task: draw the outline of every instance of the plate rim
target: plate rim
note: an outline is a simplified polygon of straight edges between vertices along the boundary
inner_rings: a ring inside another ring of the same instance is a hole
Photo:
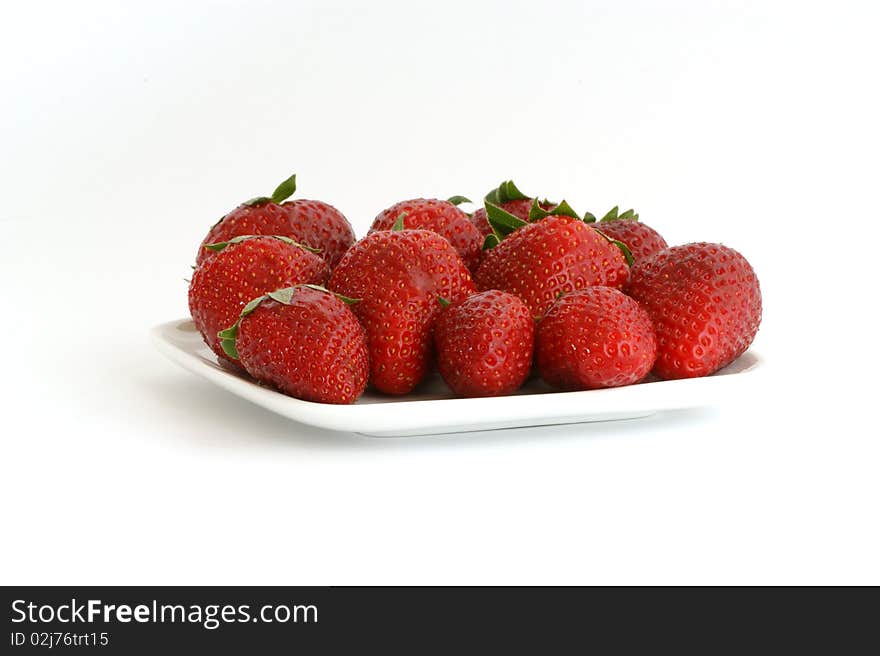
[[[764,365],[764,358],[749,348],[741,357],[749,354],[751,362],[739,371],[698,378],[650,382],[622,387],[580,391],[553,391],[480,398],[456,398],[401,400],[390,399],[374,403],[357,403],[349,405],[334,405],[296,399],[225,370],[191,349],[187,349],[170,337],[171,331],[183,332],[180,327],[189,326],[185,339],[193,338],[198,340],[200,350],[209,350],[188,317],[155,324],[150,331],[153,343],[162,354],[179,366],[233,394],[298,422],[330,430],[379,435],[425,434],[542,425],[549,423],[575,423],[643,416],[660,411],[711,405],[713,397],[727,385],[740,382],[743,374],[752,375]],[[426,418],[439,413],[444,416],[457,418],[449,423],[425,420],[424,425],[413,422],[413,417]],[[490,418],[482,422],[477,414],[487,414]],[[715,391],[710,395],[705,393],[708,384]],[[681,402],[671,402],[674,397]]]

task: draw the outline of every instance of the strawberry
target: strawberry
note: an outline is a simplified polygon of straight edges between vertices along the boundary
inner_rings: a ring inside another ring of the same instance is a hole
[[[435,232],[423,230],[403,230],[399,220],[393,230],[371,233],[350,248],[333,271],[328,286],[331,290],[349,297],[361,299],[352,309],[366,329],[371,365],[370,382],[380,391],[391,394],[407,394],[422,380],[430,367],[431,335],[434,321],[441,308],[438,296],[454,302],[474,292],[474,286],[467,268],[451,244]]]
[[[496,289],[475,294],[445,308],[439,315],[434,332],[434,341],[439,371],[452,391],[462,396],[475,397],[494,396],[512,393],[522,385],[530,372],[535,334],[534,322],[527,307],[517,296]]]
[[[448,200],[428,199],[423,198],[399,202],[379,213],[372,225],[370,232],[390,230],[402,214],[404,228],[431,230],[441,235],[451,243],[470,270],[474,270],[480,259],[483,237],[470,221],[468,215],[456,206],[462,202],[470,202],[465,197],[457,196]]]
[[[290,219],[291,235],[295,240],[314,248],[318,249],[332,270],[346,251],[355,241],[355,235],[351,225],[344,215],[334,207],[321,201],[302,199],[284,202],[281,206],[287,213]]]
[[[512,215],[524,221],[529,221],[529,215],[534,199],[523,194],[515,185],[513,181],[509,180],[502,183],[486,195],[485,200],[501,208]],[[492,233],[493,229],[489,222],[485,208],[479,208],[470,217],[472,224],[478,228],[484,237]],[[554,203],[544,200],[539,203],[542,209],[549,210],[555,207]]]
[[[660,377],[670,379],[695,377],[709,375],[733,361],[747,349],[755,337],[761,320],[762,300],[759,281],[748,261],[737,251],[719,244],[700,242],[669,248],[657,253],[633,267],[628,293],[646,309],[653,321],[658,340],[658,355],[654,371]]]
[[[189,289],[189,307],[195,325],[210,348],[223,360],[231,361],[221,347],[216,333],[232,325],[248,301],[270,291],[303,282],[323,284],[329,272],[326,261],[286,237],[260,236],[240,236],[229,241],[205,246],[216,254],[197,267],[193,274]]]
[[[618,215],[618,207],[614,206],[598,223],[592,223],[593,227],[606,235],[627,245],[633,258],[634,262],[639,262],[659,251],[669,247],[663,237],[654,229],[639,221],[639,215],[631,209]],[[590,222],[588,217],[586,221]]]
[[[335,404],[350,404],[357,400],[366,387],[369,368],[366,340],[363,328],[347,305],[358,301],[340,297],[316,285],[297,285],[270,292],[254,299],[245,306],[235,324],[220,333],[221,345],[228,356],[237,360],[252,377],[289,395],[303,400]]]
[[[297,200],[285,202],[296,190],[296,176],[293,175],[279,185],[270,197],[257,197],[244,203],[226,215],[212,227],[203,241],[196,259],[197,265],[212,255],[203,247],[207,244],[225,242],[240,235],[276,235],[287,236],[297,242],[318,250],[331,268],[355,240],[351,225],[341,213],[329,204],[313,200]]]
[[[548,384],[567,390],[581,390],[620,386],[636,383],[649,373],[655,361],[657,345],[651,319],[636,301],[616,289],[603,286],[593,286],[562,295],[552,306],[538,325],[536,340],[536,360],[541,376]]]
[[[605,285],[621,288],[627,283],[629,256],[625,246],[606,237],[583,222],[564,200],[551,211],[543,210],[535,200],[530,213],[533,223],[526,223],[487,201],[486,208],[495,233],[486,237],[483,260],[475,275],[476,287],[481,290],[498,289],[516,294],[525,302],[533,316],[538,319],[546,312],[559,294],[592,285]]]

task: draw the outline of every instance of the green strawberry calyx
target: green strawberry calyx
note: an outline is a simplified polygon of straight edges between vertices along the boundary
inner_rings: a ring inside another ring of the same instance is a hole
[[[508,212],[488,199],[484,202],[487,218],[492,231],[484,240],[483,251],[493,248],[512,232],[532,222],[540,220],[549,216],[565,216],[579,220],[582,220],[575,210],[564,200],[549,210],[544,209],[540,206],[548,201],[540,201],[535,197],[529,212],[529,220],[525,221]]]
[[[270,197],[262,196],[256,197],[244,202],[243,205],[250,206],[256,206],[271,202],[279,204],[294,194],[296,190],[296,174],[294,174],[279,184]]]
[[[262,196],[253,198],[241,204],[245,206],[256,206],[264,204],[268,202],[272,202],[279,204],[294,194],[296,187],[296,174],[294,174],[278,185],[273,193],[270,197]],[[220,224],[229,215],[224,215],[211,227],[213,228]]]
[[[307,288],[334,295],[347,305],[357,304],[362,299],[353,299],[331,291],[322,286],[313,284],[300,284],[270,292],[253,299],[244,306],[237,321],[231,327],[217,332],[221,347],[228,356],[234,359],[239,359],[236,343],[242,320],[255,311],[263,301],[272,300],[290,306],[293,295],[298,288]]]
[[[485,201],[490,202],[495,205],[499,205],[512,200],[526,200],[531,199],[517,188],[513,180],[508,180],[500,183],[498,187],[488,192],[484,198]]]
[[[484,250],[489,250],[497,246],[501,242],[501,238],[499,238],[494,232],[487,235],[484,240],[481,249]]]
[[[610,237],[601,230],[601,223],[606,222],[625,220],[634,221],[639,221],[639,214],[632,209],[627,210],[623,213],[619,213],[619,206],[614,206],[597,223],[594,215],[587,213],[584,218],[585,223],[592,224],[592,228],[608,241],[618,247],[624,255],[627,265],[632,266],[634,262],[633,256],[630,250],[626,244]]]
[[[320,253],[321,249],[313,248],[300,243],[288,237],[281,235],[239,235],[228,240],[205,245],[204,248],[211,251],[218,252],[224,250],[227,246],[240,243],[251,239],[260,238],[272,238],[316,254]]]
[[[546,210],[541,207],[541,202],[535,198],[529,211],[529,222],[537,221],[550,216],[565,216],[581,220],[582,218],[564,199],[550,210]]]
[[[581,218],[571,207],[568,203],[564,200],[550,210],[546,210],[541,207],[541,203],[547,201],[540,201],[535,198],[529,213],[529,220],[525,221],[505,210],[489,200],[483,201],[488,221],[492,231],[485,239],[483,245],[483,251],[496,247],[508,235],[531,222],[551,216],[566,216],[580,220]]]
[[[461,195],[455,195],[448,198],[446,201],[456,206],[467,203],[468,204],[472,204],[473,201],[466,197]]]
[[[487,250],[495,247],[508,235],[529,223],[508,212],[499,206],[488,200],[484,200],[484,205],[488,222],[493,231],[484,239],[483,249]]]
[[[406,212],[401,212],[397,217],[393,225],[392,226],[391,230],[397,232],[401,231],[405,229],[404,222],[406,216]]]
[[[529,212],[529,221],[525,221],[507,212],[500,207],[487,200],[484,203],[489,223],[493,231],[484,239],[483,250],[488,250],[497,246],[503,239],[516,230],[532,222],[538,221],[550,216],[566,216],[589,224],[595,222],[595,217],[589,213],[582,217],[564,200],[550,210],[543,209],[537,197],[533,202]],[[619,248],[623,254],[628,266],[632,266],[634,259],[628,246],[619,240],[613,239],[594,226],[590,226],[605,239]],[[638,220],[638,215],[633,210],[629,210],[618,217],[616,206],[612,213],[617,218],[608,220],[618,220],[622,218],[630,220]],[[612,215],[610,211],[605,217]]]
[[[623,242],[612,238],[607,235],[598,228],[594,227],[592,229],[604,238],[604,239],[618,247],[624,256],[625,259],[628,266],[632,266],[634,262],[634,258],[628,246]]]
[[[639,214],[634,211],[634,209],[630,209],[622,213],[619,213],[619,206],[615,206],[605,214],[598,222],[605,222],[621,220],[626,220],[639,221]],[[592,213],[586,213],[583,220],[587,223],[594,223],[598,220]]]

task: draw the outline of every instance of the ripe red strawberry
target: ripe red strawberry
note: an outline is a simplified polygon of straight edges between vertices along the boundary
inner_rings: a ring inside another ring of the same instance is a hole
[[[762,302],[759,281],[748,261],[737,251],[719,244],[701,242],[673,247],[659,252],[633,267],[628,293],[645,308],[653,320],[658,342],[658,356],[654,369],[658,376],[668,379],[695,377],[709,375],[733,361],[747,349],[755,337],[761,320]]]
[[[542,377],[548,384],[567,390],[581,390],[620,386],[636,383],[649,373],[655,361],[657,346],[654,330],[649,316],[636,301],[616,289],[603,286],[591,286],[562,296],[557,300],[539,323],[536,338],[536,361]]]
[[[431,333],[435,319],[441,308],[438,296],[454,302],[472,293],[474,289],[469,272],[451,244],[435,232],[423,230],[391,230],[371,233],[357,243],[345,254],[332,274],[328,286],[332,290],[348,297],[362,299],[352,308],[366,329],[371,363],[370,382],[380,391],[391,394],[407,394],[422,380],[430,367]]]
[[[347,219],[335,208],[324,202],[304,199],[282,202],[296,191],[295,175],[280,184],[271,197],[258,197],[244,203],[225,216],[212,227],[203,241],[196,258],[197,265],[212,255],[203,247],[207,244],[225,242],[240,235],[279,235],[289,237],[297,242],[318,250],[331,268],[355,240],[354,233]]]
[[[329,272],[326,262],[317,255],[297,245],[285,237],[257,236],[242,236],[209,247],[216,254],[195,269],[189,288],[189,307],[195,325],[209,346],[220,358],[231,361],[221,348],[217,335],[218,331],[228,328],[237,318],[242,309],[251,299],[273,290],[301,283],[323,284]]]
[[[631,209],[618,215],[618,207],[614,206],[599,222],[590,224],[612,239],[618,240],[627,245],[635,263],[639,262],[659,251],[668,247],[667,243],[661,235],[654,229],[639,221],[639,215]]]
[[[284,393],[303,400],[336,404],[350,404],[357,400],[366,387],[369,370],[365,331],[347,305],[356,301],[339,297],[320,287],[309,285],[297,285],[268,293],[254,299],[245,306],[235,324],[220,333],[222,346],[228,356],[239,361],[246,371],[258,381],[275,387]]]
[[[476,287],[481,290],[498,289],[515,294],[525,302],[536,319],[541,317],[560,294],[593,285],[603,285],[621,288],[626,284],[629,272],[627,254],[616,244],[584,223],[564,201],[551,211],[542,211],[535,202],[531,213],[536,222],[527,224],[488,202],[486,207],[496,232],[507,232],[502,241],[492,248],[493,236],[487,237],[483,260],[475,275]]]
[[[522,385],[530,372],[534,342],[534,322],[526,305],[517,296],[496,290],[491,290],[472,295],[445,308],[439,316],[433,333],[439,371],[452,391],[462,396],[475,397],[494,396],[512,393]]]
[[[331,270],[333,269],[346,251],[355,241],[355,235],[351,225],[343,214],[333,206],[318,200],[297,199],[284,202],[281,206],[287,213],[290,219],[291,235],[295,240],[313,248],[319,249],[322,256],[327,262]]]
[[[452,201],[469,202],[465,197],[453,197],[450,201],[433,199],[417,199],[399,202],[379,213],[372,225],[370,232],[390,230],[401,215],[403,216],[403,228],[408,229],[419,229],[430,230],[441,235],[451,243],[470,270],[474,270],[480,259],[483,237],[471,223],[467,214],[458,208]]]
[[[486,195],[485,200],[501,208],[512,215],[524,221],[529,221],[529,215],[534,199],[523,194],[515,185],[511,179],[502,183]],[[492,227],[489,222],[485,208],[479,208],[470,217],[472,224],[478,228],[484,237],[493,233]],[[540,208],[550,210],[556,205],[545,200],[540,202]]]

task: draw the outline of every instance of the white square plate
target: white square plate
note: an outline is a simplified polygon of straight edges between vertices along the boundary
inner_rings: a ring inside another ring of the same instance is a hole
[[[763,362],[759,356],[750,350],[729,366],[709,377],[669,381],[649,381],[625,387],[577,392],[556,392],[538,380],[531,380],[514,395],[489,398],[455,398],[437,374],[412,392],[404,397],[384,396],[369,389],[354,405],[332,405],[299,400],[260,385],[219,365],[190,320],[181,319],[156,326],[151,333],[159,350],[177,364],[228,391],[279,414],[302,423],[326,429],[378,436],[407,436],[558,424],[605,421],[645,417],[660,411],[708,405],[730,393],[733,387],[740,387]]]

